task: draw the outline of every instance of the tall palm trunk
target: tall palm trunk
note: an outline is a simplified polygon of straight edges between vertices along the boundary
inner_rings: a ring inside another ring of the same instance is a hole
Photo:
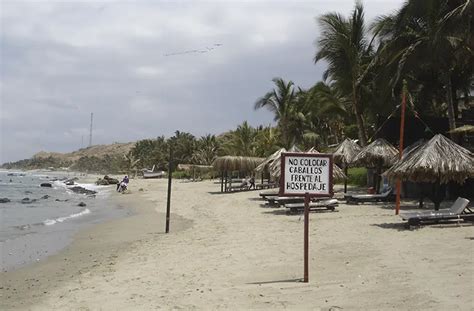
[[[448,111],[448,117],[450,131],[456,128],[456,124],[454,108],[453,99],[451,77],[449,73],[447,75],[446,87],[446,91]],[[453,133],[451,133],[451,139],[455,140],[455,136],[457,136]]]
[[[367,138],[365,130],[364,120],[363,120],[361,112],[359,111],[359,107],[357,99],[356,88],[354,82],[353,84],[353,107],[357,125],[358,129],[358,134],[361,146],[364,147],[367,145]]]

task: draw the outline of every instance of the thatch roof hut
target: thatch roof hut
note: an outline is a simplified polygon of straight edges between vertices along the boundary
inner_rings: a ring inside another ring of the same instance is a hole
[[[415,182],[445,183],[452,181],[462,184],[467,178],[474,177],[474,157],[473,153],[455,143],[439,133],[426,143],[420,146],[411,152],[398,161],[388,170],[384,174],[391,178],[398,178]]]
[[[221,157],[217,157],[214,161],[212,165],[216,170],[221,172],[228,171],[252,171],[265,159],[256,157],[232,156],[223,156]]]
[[[348,167],[357,154],[361,151],[361,147],[354,141],[350,139],[346,138],[335,150],[333,153],[334,161],[344,169],[344,173],[346,177],[344,180],[344,193],[347,193],[347,185]]]
[[[238,156],[223,156],[215,159],[213,163],[214,170],[221,172],[221,192],[227,191],[227,184],[228,172],[236,171],[243,172],[250,172],[254,170],[265,158],[250,157]]]
[[[258,165],[255,169],[256,172],[259,173],[269,169],[269,165],[281,157],[281,153],[286,152],[286,148],[282,148],[278,150],[271,155],[266,158],[263,162]]]
[[[339,166],[335,165],[337,164],[333,162],[333,180],[335,181],[339,181],[346,180],[347,176],[346,175]],[[311,147],[307,152],[308,153],[320,153],[315,147]]]
[[[346,138],[335,150],[333,153],[334,161],[338,164],[343,166],[347,166],[355,157],[361,150],[361,148],[357,143],[350,139]]]
[[[351,165],[357,165],[364,166],[368,168],[376,168],[376,173],[373,177],[373,186],[378,194],[380,190],[380,183],[382,168],[391,166],[397,161],[399,153],[397,149],[387,141],[383,138],[379,138],[370,144],[365,147],[356,155],[352,161]]]
[[[365,147],[356,155],[352,161],[353,164],[358,165],[364,166],[370,168],[375,168],[381,165],[383,167],[390,167],[397,161],[398,157],[398,150],[391,144],[383,138],[379,138],[370,144]]]

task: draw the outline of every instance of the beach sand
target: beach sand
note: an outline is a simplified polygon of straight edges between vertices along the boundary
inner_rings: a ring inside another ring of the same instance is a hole
[[[474,310],[474,272],[474,225],[459,224],[427,226],[414,230],[405,230],[400,217],[394,216],[393,205],[383,204],[351,205],[339,204],[338,212],[310,213],[310,283],[303,283],[303,215],[287,215],[285,209],[264,207],[258,197],[258,191],[219,194],[220,186],[209,181],[188,183],[179,181],[173,182],[171,232],[164,235],[166,202],[166,180],[132,180],[130,186],[132,194],[112,196],[125,208],[135,208],[134,216],[101,224],[79,233],[72,244],[60,253],[38,263],[15,271],[2,274],[0,309],[65,310],[82,310],[219,309],[245,310],[250,309],[333,310],[342,309],[413,310],[424,309],[447,310]]]

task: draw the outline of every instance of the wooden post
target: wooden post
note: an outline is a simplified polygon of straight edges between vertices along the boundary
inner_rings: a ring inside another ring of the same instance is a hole
[[[166,225],[165,232],[169,234],[170,214],[171,194],[172,176],[172,160],[173,154],[172,145],[170,144],[169,162],[168,169],[168,182],[167,201],[166,221]]]
[[[221,172],[221,193],[224,192],[224,187],[223,189],[224,185],[224,172]]]
[[[403,82],[402,94],[401,113],[400,132],[399,153],[399,158],[401,159],[403,154],[404,132],[405,115],[406,97],[407,85],[405,79]],[[401,180],[400,179],[397,179],[396,184],[396,209],[395,214],[397,215],[399,214],[400,206]]]
[[[344,193],[347,193],[347,187],[348,171],[348,166],[347,168],[348,164],[346,162],[344,165],[344,172],[346,176],[346,178],[344,180]]]
[[[305,196],[304,218],[304,280],[302,280],[306,283],[309,282],[309,209],[310,197],[309,193],[306,193]]]

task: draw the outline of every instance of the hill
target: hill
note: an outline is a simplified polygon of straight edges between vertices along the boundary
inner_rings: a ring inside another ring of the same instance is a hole
[[[74,162],[78,161],[81,157],[96,157],[101,159],[107,156],[121,156],[127,154],[135,144],[135,142],[131,142],[127,143],[116,143],[108,145],[96,145],[89,147],[80,149],[69,153],[47,152],[43,151],[39,152],[32,157],[38,159],[43,159],[51,157],[59,159],[63,161],[70,161]]]
[[[89,147],[80,149],[69,153],[49,152],[42,151],[37,153],[30,159],[26,159],[15,162],[5,163],[0,167],[10,169],[67,169],[89,172],[99,172],[110,173],[121,172],[127,166],[125,156],[134,147],[135,142],[127,143],[116,143],[108,145],[96,145]]]

